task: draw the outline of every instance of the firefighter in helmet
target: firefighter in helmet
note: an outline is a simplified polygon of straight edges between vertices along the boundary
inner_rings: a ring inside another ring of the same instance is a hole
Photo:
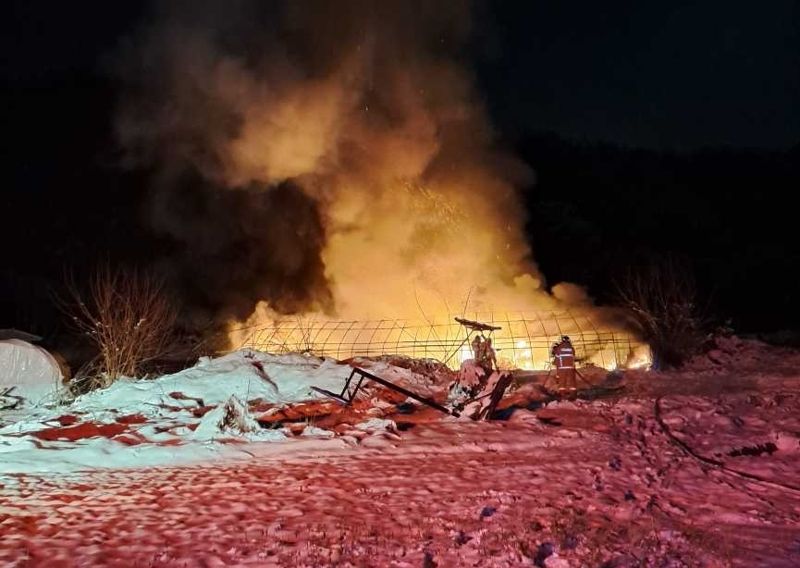
[[[556,372],[556,377],[559,387],[559,393],[574,396],[577,394],[576,380],[575,355],[574,348],[569,337],[564,335],[561,340],[553,345],[551,352]]]

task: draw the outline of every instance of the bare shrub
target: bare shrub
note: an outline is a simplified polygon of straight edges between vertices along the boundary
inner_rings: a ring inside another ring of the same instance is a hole
[[[177,313],[167,292],[164,281],[150,273],[132,269],[113,269],[104,264],[91,276],[85,289],[81,289],[71,277],[65,278],[66,298],[58,298],[58,304],[76,331],[82,334],[96,349],[96,357],[84,365],[76,377],[82,391],[108,386],[121,376],[138,377],[146,373],[148,364],[167,353],[173,344]]]
[[[630,270],[617,284],[617,294],[620,305],[629,312],[641,336],[651,347],[655,368],[678,367],[698,350],[704,338],[703,331],[705,319],[698,305],[698,294],[693,275],[687,264],[672,256],[668,256],[652,262],[637,271]]]

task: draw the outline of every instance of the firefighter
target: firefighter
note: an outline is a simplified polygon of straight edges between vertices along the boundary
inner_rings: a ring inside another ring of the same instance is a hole
[[[473,353],[474,361],[479,364],[482,362],[484,355],[484,339],[480,334],[476,334],[471,344]]]
[[[552,349],[553,363],[556,369],[556,376],[559,386],[559,394],[566,394],[570,396],[577,396],[576,379],[575,352],[569,336],[563,335],[560,342],[554,344]]]
[[[492,346],[492,340],[490,336],[484,343],[481,364],[489,373],[497,369],[497,364],[496,353]]]

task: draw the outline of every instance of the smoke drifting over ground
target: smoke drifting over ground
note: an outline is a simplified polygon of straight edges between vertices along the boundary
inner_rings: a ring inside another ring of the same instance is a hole
[[[177,243],[174,261],[189,299],[218,320],[249,318],[258,304],[261,315],[316,312],[333,317],[419,317],[420,313],[485,309],[550,309],[565,303],[584,304],[586,299],[577,287],[563,286],[554,297],[546,293],[522,232],[524,219],[515,189],[533,175],[524,166],[493,148],[493,133],[460,54],[470,31],[469,2],[320,1],[284,3],[187,1],[159,3],[152,21],[123,51],[121,73],[128,86],[118,121],[119,138],[133,164],[153,169],[152,227]]]

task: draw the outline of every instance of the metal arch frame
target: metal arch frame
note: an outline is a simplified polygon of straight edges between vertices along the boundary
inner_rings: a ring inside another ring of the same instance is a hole
[[[460,325],[448,316],[448,320],[425,321],[389,319],[371,321],[310,319],[302,333],[295,319],[276,321],[273,325],[253,330],[241,347],[280,353],[308,350],[317,355],[343,359],[360,356],[394,355],[431,358],[447,364],[461,351],[465,343],[459,330]],[[558,331],[572,336],[580,360],[595,355],[602,357],[598,361],[603,367],[619,365],[638,347],[645,344],[628,332],[602,331],[590,315],[574,315],[567,311],[547,313],[537,312],[469,314],[470,319],[500,324],[504,331],[494,343],[500,357],[513,362],[528,361],[545,366],[549,358],[549,345]]]
[[[442,412],[457,417],[461,416],[459,412],[445,407],[433,400],[416,394],[406,389],[379,377],[359,367],[352,366],[352,370],[346,381],[340,394],[337,394],[322,388],[312,386],[311,389],[319,393],[338,401],[348,407],[357,396],[360,389],[365,380],[368,380],[379,384],[424,404]],[[356,375],[359,375],[354,387],[351,391],[351,385]]]

